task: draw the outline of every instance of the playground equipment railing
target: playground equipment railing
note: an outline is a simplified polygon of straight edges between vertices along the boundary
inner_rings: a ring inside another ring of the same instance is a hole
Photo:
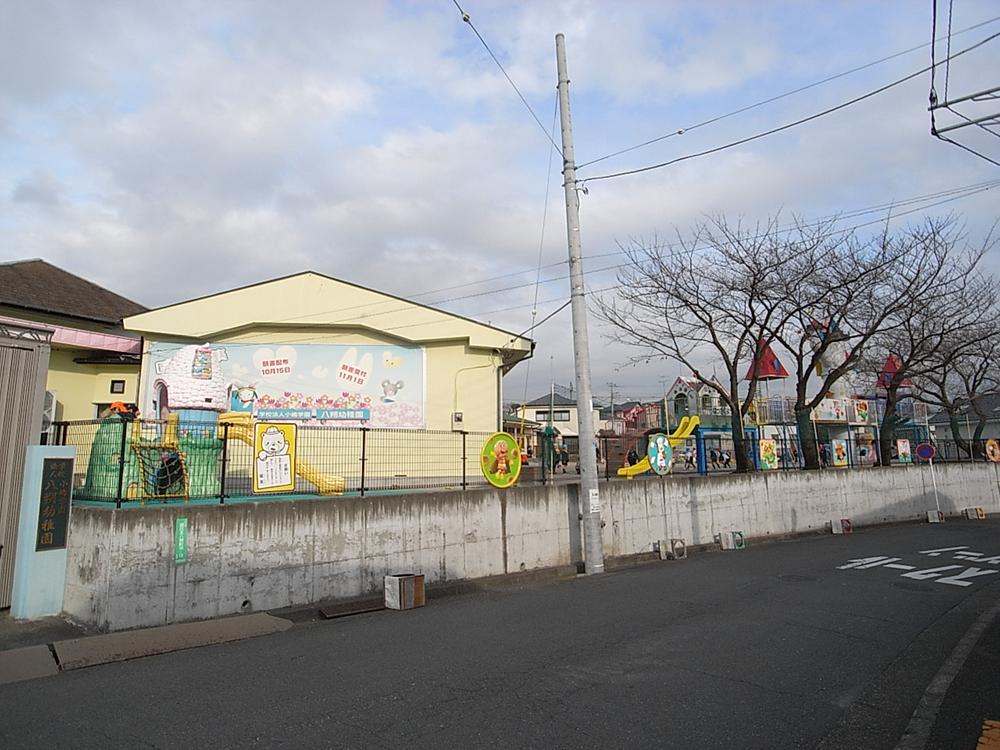
[[[216,500],[221,503],[231,498],[253,496],[252,485],[255,458],[246,424],[139,420],[126,420],[115,416],[102,420],[55,423],[53,443],[76,447],[74,498],[81,500],[124,504],[170,500]],[[482,447],[492,433],[476,432],[300,426],[297,432],[295,488],[282,495],[360,495],[408,490],[463,489],[488,486],[478,464]]]

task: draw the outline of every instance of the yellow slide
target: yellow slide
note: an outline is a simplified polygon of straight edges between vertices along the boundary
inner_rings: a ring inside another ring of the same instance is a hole
[[[700,424],[700,418],[696,416],[684,416],[677,428],[668,438],[671,448],[676,448],[689,438]],[[618,469],[617,474],[630,479],[651,470],[648,455],[643,457],[640,461],[631,466],[624,466]]]
[[[295,473],[316,487],[320,495],[342,495],[345,490],[345,483],[342,477],[326,474],[296,456],[295,465]],[[229,424],[228,438],[239,440],[253,447],[252,417],[250,413],[236,412],[228,412],[220,415],[219,422]],[[219,439],[223,437],[223,431],[220,425],[219,430]]]

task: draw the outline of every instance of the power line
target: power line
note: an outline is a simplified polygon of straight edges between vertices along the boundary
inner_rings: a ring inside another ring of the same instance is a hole
[[[472,30],[518,96],[548,140],[552,143],[553,147],[562,155],[561,149],[546,129],[532,108],[509,75],[502,64],[473,23],[469,14],[465,12],[458,2],[458,0],[452,0],[455,6],[461,14],[463,20]]]
[[[901,206],[914,205],[915,207],[905,211],[891,213],[890,218],[898,218],[1000,187],[1000,179],[998,179],[906,199],[869,208],[856,209],[846,214],[835,214],[805,222],[801,226],[815,226],[830,221],[847,218],[857,218],[863,215]],[[445,298],[428,303],[428,305],[439,305],[514,291],[531,287],[538,283],[545,284],[569,279],[568,273],[543,279],[539,282],[530,282]],[[405,301],[393,298],[387,300],[319,311],[303,316],[290,316],[274,322],[292,322],[323,315],[333,315],[353,312],[371,305]],[[412,307],[408,304],[366,314],[355,322],[360,322],[382,315],[404,312]],[[619,269],[630,264],[626,262],[586,270],[585,274],[589,276]],[[880,223],[885,219],[879,218],[836,231],[845,232]],[[505,275],[468,283],[464,286],[487,283],[513,275]],[[615,252],[588,256],[592,258],[622,256],[623,251],[619,250]],[[784,231],[795,228],[796,224],[789,224],[778,231]],[[530,306],[526,304],[504,309],[519,309]],[[418,323],[401,326],[405,328],[426,323]],[[927,203],[928,199],[944,198]],[[395,326],[383,330],[396,330]]]
[[[946,57],[949,61],[946,65],[945,71],[944,94],[945,101],[948,101],[948,94],[950,71],[951,42],[952,38],[952,24],[953,0],[949,0],[948,23]]]
[[[771,129],[715,147],[648,166],[591,177],[585,177],[578,181],[584,184],[590,182],[632,175],[659,169],[681,162],[720,152],[802,125],[866,100],[933,70],[933,64],[895,81],[827,109]],[[975,49],[998,37],[1000,33],[992,35],[969,47],[954,54],[948,59],[954,59]]]
[[[1000,186],[1000,180],[991,180],[923,195],[906,198],[869,207],[856,209],[822,216],[800,225],[807,227],[820,225],[827,222],[856,218],[869,214],[887,210],[893,210],[903,207],[927,203],[910,211],[894,214],[896,217],[924,210],[955,200],[959,200]],[[586,256],[590,259],[615,256],[623,254],[621,250],[611,252]],[[779,231],[785,231],[796,228],[796,222],[779,227]],[[934,199],[947,196],[948,200],[926,203]],[[873,223],[880,223],[882,219],[853,227],[858,228]],[[675,243],[666,247],[676,247]],[[756,236],[749,239],[757,239]]]
[[[965,145],[943,135],[939,133],[935,133],[936,138],[956,146],[986,161],[997,166],[1000,166],[1000,162],[997,161]]]
[[[668,133],[580,164],[577,168],[581,169],[594,164],[656,143],[720,121],[827,83],[925,48],[930,44],[933,52],[933,42],[917,45],[890,55],[830,76],[814,82],[739,108],[729,112]],[[998,16],[955,32],[955,36],[981,27],[1000,20]],[[950,31],[949,33],[949,56],[950,54]]]
[[[839,232],[846,232],[875,224],[879,224],[888,219],[896,219],[909,214],[976,194],[1000,187],[1000,179],[983,184],[974,191],[950,197],[925,206],[919,206],[908,211],[891,214],[884,219],[881,218],[837,230]],[[490,315],[532,307],[538,304],[563,303],[532,328],[536,330],[568,306],[570,302],[564,295],[543,300],[539,303],[525,303],[483,312],[479,315]],[[378,328],[378,330],[388,333],[431,324],[434,322],[422,321]],[[283,339],[282,343],[288,344],[314,342],[316,338],[311,334],[305,334],[301,337]],[[150,348],[144,355],[171,350],[184,344],[179,343]],[[618,289],[617,283],[597,288],[588,288],[588,293],[600,293]],[[587,275],[625,267],[632,264],[627,262],[604,268],[586,272]],[[351,336],[356,334],[346,332],[342,334],[328,334],[328,337]],[[406,307],[384,312],[399,312],[410,308]],[[293,319],[285,318],[274,322],[286,322]],[[526,336],[527,331],[516,336],[520,337]],[[347,321],[354,323],[361,321]]]
[[[524,333],[532,331],[541,323],[536,325],[538,293],[541,274],[545,232],[547,219],[552,170],[552,157],[555,152],[555,148],[549,148],[548,153],[548,163],[546,173],[546,183],[539,242],[534,295],[531,313],[531,325]],[[532,359],[530,357],[526,363],[523,398],[523,402],[527,401],[528,384],[530,375]],[[555,131],[558,108],[558,93],[554,97],[551,131]]]

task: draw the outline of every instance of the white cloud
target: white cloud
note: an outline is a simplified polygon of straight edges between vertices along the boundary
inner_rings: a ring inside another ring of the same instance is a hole
[[[550,145],[471,31],[449,4],[333,3],[314,1],[290,5],[226,4],[14,3],[0,37],[0,224],[7,238],[0,260],[38,255],[147,304],[158,305],[307,269],[445,306],[519,332],[530,325]],[[583,162],[925,40],[930,31],[905,3],[804,5],[565,1],[526,3],[480,2],[466,9],[547,128],[551,122],[555,81],[554,34],[566,33],[578,161]],[[989,179],[993,168],[930,138],[925,108],[927,80],[920,80],[836,116],[720,154],[626,179],[591,183],[581,206],[585,254],[609,254],[620,241],[686,228],[708,212],[758,218],[778,210],[815,216]],[[924,65],[924,52],[599,164],[580,174],[591,175],[667,160],[805,115]],[[540,390],[551,376],[563,383],[572,377],[567,309],[540,329],[531,387]],[[594,344],[594,382],[619,381],[649,390],[657,372],[676,374],[676,366],[613,372],[629,353]],[[562,179],[553,171],[542,265],[566,260]],[[953,205],[969,217],[970,233],[982,232],[996,214],[994,193]],[[998,65],[995,51],[953,71],[952,86],[973,86]],[[539,317],[551,312],[569,292],[563,277],[539,289]],[[955,26],[993,16],[991,3],[967,1]],[[617,262],[609,256],[586,261],[589,271]],[[610,283],[612,272],[592,275],[591,286]],[[565,266],[551,266],[541,278],[565,276]]]

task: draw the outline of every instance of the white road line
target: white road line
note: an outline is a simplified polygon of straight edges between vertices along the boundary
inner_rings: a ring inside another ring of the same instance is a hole
[[[973,567],[970,567],[961,573],[951,576],[938,579],[935,583],[942,583],[966,587],[972,584],[971,578],[998,573],[994,570],[985,570]]]
[[[941,553],[946,552],[968,549],[968,545],[962,545],[964,546],[959,546],[926,550],[919,551],[918,555],[919,554],[925,554],[931,556],[939,556]]]
[[[941,576],[946,571],[963,568],[961,565],[949,565],[930,569],[920,570],[902,574],[902,577],[911,578],[917,580],[925,580]]]

